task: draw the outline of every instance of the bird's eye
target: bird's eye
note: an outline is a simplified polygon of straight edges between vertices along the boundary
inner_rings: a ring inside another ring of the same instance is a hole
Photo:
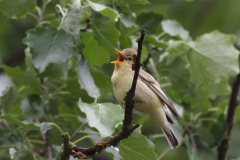
[[[131,59],[133,58],[128,58],[129,61],[133,60]]]

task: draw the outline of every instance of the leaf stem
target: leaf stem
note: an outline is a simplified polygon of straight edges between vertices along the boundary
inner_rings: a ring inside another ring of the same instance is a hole
[[[27,14],[31,16],[37,20],[38,22],[38,18],[34,13],[28,12]]]
[[[165,31],[163,32],[160,34],[159,34],[157,38],[160,39],[163,35],[167,34]]]
[[[89,132],[81,131],[77,133],[88,134],[93,134],[100,135],[100,133],[96,132]]]
[[[157,134],[150,137],[154,139],[157,138],[161,138],[166,136],[163,134]]]
[[[75,144],[87,138],[92,138],[89,136],[84,136],[82,137],[77,140],[72,143]]]
[[[64,8],[63,10],[61,6],[57,4],[56,7],[57,10],[61,12],[62,16],[61,22],[58,28],[58,30],[60,30],[63,24],[67,14],[68,10]]]
[[[30,139],[30,142],[33,143],[45,145],[45,142],[43,141]]]
[[[59,114],[61,115],[57,115],[52,118],[55,119],[56,119],[60,117],[72,117],[76,118],[77,116],[78,115],[66,114]]]
[[[167,148],[167,149],[163,151],[161,155],[156,159],[159,160],[167,153],[167,152],[171,150],[171,148]]]
[[[218,121],[214,118],[201,118],[198,120],[203,121],[211,121],[216,122]]]
[[[72,137],[74,137],[79,133],[81,129],[85,127],[88,123],[87,119],[83,124],[82,122],[82,124],[76,132],[72,135],[70,140],[74,138]]]
[[[48,124],[57,128],[61,133],[62,135],[63,133],[63,132],[59,126],[55,123],[49,122]]]
[[[198,112],[194,117],[193,120],[195,121],[198,117],[202,115],[202,112]],[[218,108],[216,107],[214,108],[212,108],[207,111],[209,112],[213,112],[218,111]]]
[[[166,86],[170,86],[173,85],[169,82],[170,83],[165,83],[161,84],[161,88],[168,87]]]
[[[50,17],[54,17],[56,15],[53,13],[49,13],[51,14],[48,14],[43,17],[44,19]]]

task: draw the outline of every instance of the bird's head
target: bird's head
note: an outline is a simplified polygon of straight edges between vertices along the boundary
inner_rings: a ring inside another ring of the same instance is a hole
[[[120,51],[116,49],[115,50],[117,51],[119,58],[118,56],[118,60],[110,62],[113,63],[115,63],[117,68],[133,67],[135,67],[136,58],[137,54],[137,51],[133,49],[129,48],[125,49],[121,51]]]

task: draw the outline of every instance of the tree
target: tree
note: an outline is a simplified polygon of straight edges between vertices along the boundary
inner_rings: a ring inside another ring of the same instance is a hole
[[[61,149],[67,150],[66,144],[79,147],[90,148],[97,145],[103,153],[92,156],[79,151],[74,147],[75,151],[69,150],[77,157],[99,159],[174,159],[180,155],[185,159],[202,159],[206,157],[210,159],[223,159],[228,156],[220,154],[229,152],[229,158],[240,158],[237,146],[226,147],[225,143],[229,145],[234,122],[238,122],[240,118],[237,110],[239,89],[239,52],[234,46],[236,36],[215,30],[199,36],[195,34],[193,39],[186,30],[177,21],[168,19],[162,12],[169,13],[166,9],[159,10],[155,7],[165,3],[145,0],[126,1],[122,0],[113,1],[67,0],[43,0],[35,1],[31,0],[17,1],[1,0],[0,5],[0,10],[9,20],[3,18],[3,28],[12,33],[18,39],[17,35],[23,33],[27,30],[25,37],[22,41],[25,47],[24,54],[16,58],[14,54],[10,55],[5,54],[8,47],[4,46],[1,55],[2,63],[0,72],[6,74],[14,83],[3,91],[0,101],[1,114],[0,141],[0,154],[3,159],[39,159],[52,159],[62,155]],[[141,29],[146,29],[142,52],[143,68],[155,77],[182,116],[182,120],[174,122],[173,128],[181,142],[180,147],[174,150],[170,149],[158,125],[148,115],[133,115],[133,124],[142,124],[126,139],[122,140],[114,149],[106,143],[122,130],[122,121],[124,117],[124,111],[117,103],[113,94],[111,80],[113,65],[109,62],[118,58],[115,49],[133,48],[137,49],[136,39],[140,36]],[[197,2],[170,2],[176,4],[180,8],[187,4],[195,7]],[[21,24],[6,26],[7,22],[17,22],[25,23],[25,28],[21,29]],[[14,32],[9,26],[13,26],[19,29],[19,33]],[[61,147],[63,135],[65,146]],[[235,127],[239,131],[239,122]],[[192,10],[188,6],[186,10]],[[240,142],[233,142],[237,145]]]

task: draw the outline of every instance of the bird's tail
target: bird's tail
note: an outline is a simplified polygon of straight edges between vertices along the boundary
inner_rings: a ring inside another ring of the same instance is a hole
[[[164,133],[171,148],[173,149],[179,146],[179,142],[176,136],[172,130],[170,126],[169,125],[169,129],[170,133],[166,131],[162,128],[163,133]]]

